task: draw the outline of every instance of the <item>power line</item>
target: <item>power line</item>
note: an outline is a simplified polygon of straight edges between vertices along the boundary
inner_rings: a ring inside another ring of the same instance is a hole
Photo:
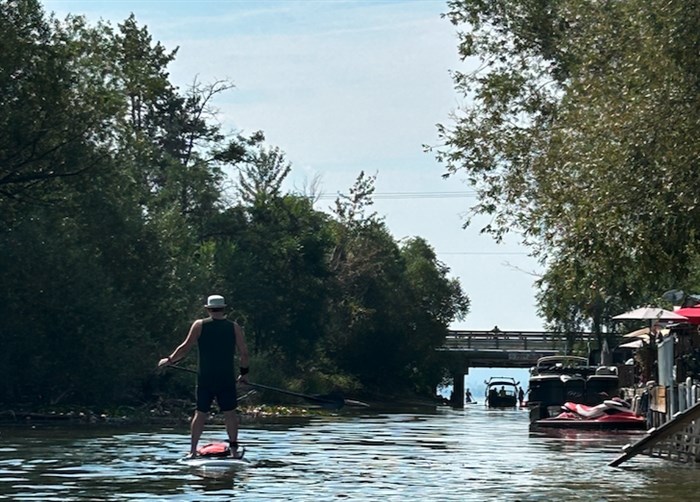
[[[427,192],[377,192],[372,194],[370,198],[377,200],[394,200],[417,199],[432,199],[455,198],[463,198],[476,196],[476,191],[442,191],[444,192],[436,191],[431,192],[425,191]],[[322,194],[317,197],[319,199],[334,199],[342,194],[336,193],[338,194]]]
[[[378,192],[371,195],[372,199],[393,200],[418,199],[453,198],[459,198],[472,197],[476,196],[476,191],[425,191],[423,192]],[[486,251],[439,252],[441,251],[436,251],[437,255],[456,255],[493,256],[528,256],[527,252]],[[325,199],[336,199],[340,194],[322,194],[315,197],[320,200]]]
[[[478,251],[470,252],[467,251],[463,252],[444,252],[436,251],[436,254],[445,255],[528,255],[528,252],[501,252],[497,251],[491,252],[482,252]]]

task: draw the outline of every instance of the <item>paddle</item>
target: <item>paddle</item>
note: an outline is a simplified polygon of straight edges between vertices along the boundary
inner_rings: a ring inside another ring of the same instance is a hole
[[[194,374],[197,374],[197,371],[189,368],[177,366],[177,365],[172,364],[167,366],[168,367],[178,369],[182,371]],[[254,390],[250,390],[252,391],[247,392],[241,396],[237,397],[237,401],[241,401],[255,394],[257,392]]]
[[[336,393],[323,395],[309,395],[265,385],[251,382],[246,382],[246,384],[254,388],[273,391],[305,399],[320,405],[325,408],[334,409],[341,409],[346,403],[350,405],[357,406],[368,407],[368,404],[357,401],[346,401],[342,395]],[[197,371],[187,368],[174,365],[168,365],[167,367],[177,369],[191,373],[197,373]]]
[[[189,368],[183,367],[178,366],[174,364],[168,364],[168,365],[164,367],[168,368],[172,368],[180,370],[186,372],[194,374],[195,374],[199,373],[195,370]]]
[[[341,409],[345,404],[345,400],[342,395],[338,394],[314,395],[309,395],[287,390],[256,383],[248,382],[247,384],[255,388],[268,390],[302,398],[321,405],[322,407],[332,409]]]

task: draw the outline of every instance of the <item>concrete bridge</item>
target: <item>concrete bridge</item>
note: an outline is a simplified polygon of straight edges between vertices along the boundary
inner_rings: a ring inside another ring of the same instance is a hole
[[[570,353],[573,349],[584,350],[588,353],[598,350],[598,341],[595,333],[583,332],[563,333],[559,332],[505,331],[496,329],[488,331],[451,330],[447,336],[444,345],[437,349],[453,376],[454,399],[451,405],[462,408],[464,395],[464,375],[469,374],[469,368],[482,367],[517,368],[531,368],[540,357]],[[618,344],[611,344],[611,349]]]
[[[526,368],[531,366],[541,357],[549,355],[565,354],[576,348],[582,348],[594,350],[598,348],[596,334],[588,332],[577,332],[571,333],[524,331],[502,331],[498,330],[480,331],[452,330],[448,334],[444,345],[436,350],[442,353],[448,358],[453,355],[456,360],[469,360],[469,367],[499,367]]]

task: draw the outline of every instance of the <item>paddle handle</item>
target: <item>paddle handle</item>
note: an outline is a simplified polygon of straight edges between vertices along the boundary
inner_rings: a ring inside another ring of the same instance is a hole
[[[180,370],[186,372],[194,374],[195,374],[199,373],[197,371],[189,368],[179,366],[175,364],[170,364],[163,367],[168,368],[172,368]]]
[[[324,405],[329,405],[335,408],[340,408],[345,404],[345,400],[341,397],[329,397],[309,395],[291,391],[252,382],[242,382],[254,388],[268,390],[306,399],[310,401]],[[183,367],[173,364],[165,366],[167,368],[172,368],[191,373],[196,374],[198,371]]]

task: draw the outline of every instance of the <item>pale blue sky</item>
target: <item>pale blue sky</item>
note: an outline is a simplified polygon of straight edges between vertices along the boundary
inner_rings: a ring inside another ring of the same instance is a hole
[[[442,168],[421,145],[437,143],[435,123],[450,123],[449,115],[463,100],[454,90],[448,70],[468,68],[458,58],[455,28],[439,15],[447,10],[445,0],[346,1],[320,0],[295,1],[154,1],[76,1],[44,0],[45,9],[62,17],[69,13],[85,15],[92,23],[102,18],[116,24],[134,13],[140,25],[146,25],[154,39],[169,49],[179,48],[177,59],[170,67],[172,80],[184,89],[196,77],[204,83],[229,78],[237,87],[216,101],[225,128],[242,132],[264,131],[269,144],[280,147],[294,165],[289,186],[301,187],[315,176],[321,176],[321,191],[328,195],[317,202],[318,209],[328,209],[336,192],[348,190],[361,170],[377,175],[375,211],[385,219],[395,239],[418,235],[428,240],[472,300],[472,310],[466,320],[452,327],[465,329],[542,330],[534,305],[533,274],[541,268],[513,238],[501,246],[478,232],[482,219],[465,231],[461,228],[462,216],[474,201],[470,188],[459,179],[442,180]],[[399,192],[421,194],[417,196],[384,195]],[[465,196],[457,198],[455,192],[465,192]]]

